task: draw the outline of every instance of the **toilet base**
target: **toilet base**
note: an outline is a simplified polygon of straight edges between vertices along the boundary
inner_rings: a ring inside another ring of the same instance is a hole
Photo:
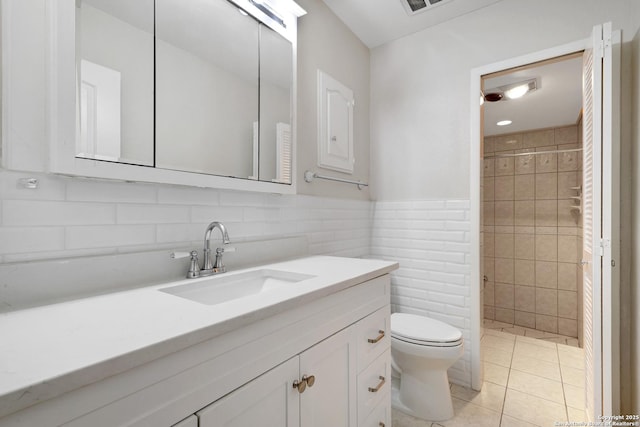
[[[414,417],[430,421],[444,421],[452,418],[454,414],[448,378],[446,371],[432,371],[426,372],[422,371],[419,378],[408,375],[404,371],[401,375],[399,388],[392,382],[392,407],[398,410]]]

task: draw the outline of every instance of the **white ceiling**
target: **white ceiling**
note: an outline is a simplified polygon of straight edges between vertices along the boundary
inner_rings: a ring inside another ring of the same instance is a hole
[[[493,88],[534,78],[538,80],[538,89],[518,99],[505,101],[484,103],[484,134],[489,136],[522,131],[575,124],[579,116],[582,105],[582,57],[579,57],[529,68],[493,78],[489,78],[484,80],[485,94]],[[512,120],[512,124],[508,126],[497,126],[496,123],[501,120]]]
[[[400,0],[323,0],[328,6],[356,35],[363,43],[372,48],[413,33],[487,6],[502,0],[448,0],[436,5],[430,6],[425,10],[409,16]]]

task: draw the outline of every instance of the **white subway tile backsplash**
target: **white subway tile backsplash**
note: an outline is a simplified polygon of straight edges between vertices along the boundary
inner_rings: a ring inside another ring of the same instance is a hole
[[[34,256],[34,254],[60,250],[64,249],[64,227],[0,227],[0,254],[6,255],[23,254]]]
[[[114,205],[101,203],[89,203],[54,201],[10,200],[4,200],[2,204],[2,225],[7,226],[30,226],[86,225],[97,224],[114,224],[116,220],[116,209]]]
[[[105,226],[77,226],[65,228],[65,247],[70,249],[91,248],[112,247],[138,245],[149,245],[155,243],[155,225],[109,225]]]
[[[151,184],[112,182],[84,179],[71,179],[67,182],[66,189],[66,199],[70,201],[118,203],[157,203],[157,187]]]
[[[469,299],[470,293],[470,268],[469,264],[470,248],[469,232],[470,228],[469,200],[400,201],[375,202],[372,229],[371,252],[373,256],[397,260],[401,268],[392,274],[392,310],[437,318],[460,328],[467,337],[470,325]],[[470,385],[470,354],[465,354],[453,372],[458,383]],[[487,214],[485,210],[485,224],[487,224]],[[406,221],[398,220],[405,217]]]
[[[187,206],[167,205],[153,205],[131,204],[119,204],[117,207],[117,224],[154,224],[177,223],[187,223],[190,219],[190,208]]]

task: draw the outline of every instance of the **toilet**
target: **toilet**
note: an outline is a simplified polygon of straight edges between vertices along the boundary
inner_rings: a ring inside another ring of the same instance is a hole
[[[452,418],[454,414],[447,373],[447,369],[453,365],[463,354],[463,341],[461,331],[439,320],[417,315],[394,312],[391,316],[391,350],[394,375],[399,376],[399,387],[396,379],[393,383],[392,394],[392,407],[415,417],[431,421],[442,421]]]

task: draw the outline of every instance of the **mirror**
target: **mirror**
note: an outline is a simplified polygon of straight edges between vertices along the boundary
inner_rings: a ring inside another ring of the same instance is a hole
[[[154,83],[153,79],[154,67],[153,0],[84,0],[76,2],[76,31],[78,35],[76,42],[76,94],[78,110],[76,149],[77,157],[149,166],[154,165]]]
[[[76,157],[146,166],[170,170],[287,184],[291,183],[292,129],[293,47],[291,42],[232,3],[224,0],[77,0],[77,134]]]

